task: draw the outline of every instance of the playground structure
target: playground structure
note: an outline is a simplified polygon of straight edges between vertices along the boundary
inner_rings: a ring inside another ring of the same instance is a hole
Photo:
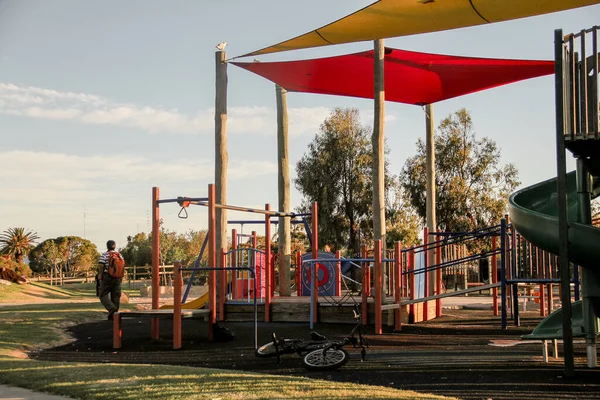
[[[553,286],[559,283],[556,257],[528,243],[504,218],[498,225],[473,232],[458,233],[424,232],[425,244],[404,249],[399,242],[383,259],[381,241],[375,241],[374,252],[363,246],[360,258],[342,258],[338,251],[335,255],[318,250],[318,206],[314,203],[311,215],[311,251],[308,255],[296,254],[296,296],[285,297],[277,296],[270,245],[263,250],[256,249],[256,233],[251,234],[253,246],[240,248],[237,243],[238,233],[233,229],[232,248],[216,250],[214,240],[214,211],[219,207],[265,214],[265,237],[270,237],[271,217],[282,215],[266,206],[264,210],[217,204],[214,199],[214,185],[209,185],[209,197],[203,198],[158,199],[159,188],[153,188],[153,260],[159,261],[159,204],[177,202],[183,209],[193,205],[207,206],[209,213],[209,228],[206,242],[194,266],[184,269],[177,262],[174,271],[174,310],[159,309],[160,297],[158,273],[159,265],[153,265],[152,310],[144,315],[153,318],[152,337],[158,338],[157,324],[159,316],[172,317],[180,327],[181,315],[194,316],[185,311],[206,307],[201,314],[208,317],[210,340],[214,324],[227,321],[254,320],[255,326],[259,317],[266,322],[281,321],[326,322],[350,322],[341,308],[360,305],[363,324],[374,324],[375,334],[381,334],[385,324],[399,331],[403,323],[426,321],[442,315],[441,298],[489,290],[494,302],[494,315],[502,314],[502,329],[507,327],[509,310],[515,324],[519,325],[519,301],[530,293],[534,285],[538,290],[541,316],[554,309]],[[194,273],[202,270],[209,271],[208,294],[188,303],[182,290],[181,271],[193,271],[186,292],[190,289]],[[451,276],[463,286],[450,291],[442,283]],[[199,261],[206,246],[209,254],[208,267],[199,267]],[[354,268],[360,271],[360,282],[352,281],[349,271]],[[579,287],[579,278],[576,272],[571,280],[575,288]],[[477,282],[465,279],[474,269]],[[351,283],[359,284],[357,290],[351,290]],[[580,297],[576,289],[575,300]],[[175,334],[181,335],[179,327]]]
[[[598,26],[575,33],[563,36],[562,30],[555,30],[555,75],[557,178],[548,180],[514,193],[510,199],[510,211],[514,224],[523,235],[539,247],[559,255],[559,266],[561,281],[561,296],[563,307],[559,312],[562,322],[561,330],[556,330],[552,339],[563,338],[564,344],[565,374],[571,377],[574,373],[573,344],[573,335],[584,336],[586,341],[588,368],[597,367],[597,356],[596,339],[600,314],[600,229],[593,226],[590,200],[600,195],[600,146],[598,84],[599,69]],[[582,281],[583,301],[580,322],[583,326],[573,326],[569,286],[570,260],[582,266]],[[568,149],[576,159],[576,171],[566,174],[566,153]],[[545,325],[555,324],[559,318],[544,320],[536,330],[543,331]],[[545,341],[550,337],[542,332],[538,337]]]

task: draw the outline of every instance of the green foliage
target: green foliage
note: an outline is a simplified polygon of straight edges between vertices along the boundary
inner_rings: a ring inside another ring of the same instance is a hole
[[[56,272],[62,270],[68,274],[73,274],[93,270],[96,266],[98,261],[99,255],[95,244],[86,239],[76,236],[65,236],[52,239],[48,239],[36,246],[30,253],[30,265],[33,270],[37,272],[44,272],[48,273],[52,270]]]
[[[22,263],[18,263],[12,260],[8,257],[0,257],[0,267],[11,269],[21,275],[31,276],[32,272],[30,268],[27,264]]]
[[[152,249],[151,238],[146,233],[142,232],[143,233],[138,233],[133,236],[127,236],[127,244],[124,248],[120,249],[120,252],[123,256],[127,264],[131,266],[135,265],[140,266],[151,265],[152,261]]]
[[[320,127],[320,132],[316,134],[307,151],[296,166],[297,178],[295,182],[296,188],[304,195],[301,211],[309,211],[312,203],[318,201],[319,213],[319,242],[328,245],[333,251],[347,248],[350,254],[359,254],[359,228],[362,242],[368,245],[373,239],[372,220],[372,192],[373,160],[370,128],[361,126],[358,109],[344,109],[336,108]],[[388,175],[386,159],[385,164],[386,216],[392,220],[385,223],[392,234],[388,236],[387,245],[391,246],[396,238],[410,244],[416,240],[416,219],[403,205],[394,188],[395,177]]]
[[[39,238],[36,232],[30,231],[22,227],[18,227],[16,228],[9,228],[0,235],[0,254],[7,254],[13,257],[17,263],[22,263],[24,256],[30,251],[37,239]]]
[[[318,202],[319,208],[319,237],[321,243],[326,243],[333,248],[344,248],[349,241],[349,248],[356,252],[359,246],[357,234],[358,228],[370,226],[369,216],[371,204],[372,160],[372,149],[369,129],[360,125],[358,109],[344,109],[336,108],[320,127],[320,131],[309,145],[308,151],[297,164],[295,186],[304,196],[302,207],[304,211],[310,210],[311,203]]]
[[[517,168],[512,164],[500,166],[500,151],[495,142],[488,138],[477,139],[471,117],[467,109],[460,109],[442,121],[435,137],[437,202],[436,210],[438,227],[442,230],[452,232],[469,231],[498,223],[507,210],[508,196],[519,184]],[[400,176],[400,182],[408,197],[420,217],[424,220],[426,216],[426,188],[425,143],[420,139],[417,144],[417,154],[406,161]]]
[[[386,195],[386,244],[388,249],[393,249],[395,242],[399,241],[404,246],[420,245],[420,240],[418,235],[420,228],[420,219],[411,205],[397,178],[390,181]]]
[[[161,261],[162,264],[171,264],[175,261],[181,261],[183,265],[190,265],[194,264],[198,256],[207,233],[207,230],[194,231],[196,230],[190,230],[182,234],[161,227],[160,235]],[[152,261],[152,236],[142,232],[133,236],[129,236],[127,245],[120,251],[129,266],[135,265],[140,266],[151,265]],[[208,261],[208,252],[206,249],[200,264],[206,266]]]

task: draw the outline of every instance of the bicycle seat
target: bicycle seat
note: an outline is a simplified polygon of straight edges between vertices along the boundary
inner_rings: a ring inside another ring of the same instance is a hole
[[[324,341],[328,339],[325,336],[313,331],[310,334],[311,339],[315,341]]]

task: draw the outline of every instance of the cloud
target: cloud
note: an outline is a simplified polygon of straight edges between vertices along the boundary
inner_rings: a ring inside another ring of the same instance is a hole
[[[0,193],[0,201],[13,201],[17,198],[20,202],[54,204],[58,202],[73,203],[103,199],[116,196],[133,188],[143,188],[144,192],[158,182],[167,182],[171,185],[212,181],[213,175],[212,160],[193,160],[179,159],[175,162],[158,162],[144,157],[128,155],[94,156],[88,157],[58,153],[23,151],[0,152],[0,183],[4,189]],[[230,180],[242,179],[252,176],[276,174],[277,168],[276,163],[248,160],[235,160],[230,162],[228,173]]]
[[[175,109],[116,102],[100,96],[85,93],[65,92],[30,86],[23,86],[7,83],[0,83],[0,112],[4,114],[42,119],[72,121],[84,124],[119,126],[134,128],[153,133],[196,134],[210,134],[214,132],[214,108],[201,110],[193,115],[184,114]],[[228,131],[234,134],[247,133],[275,136],[277,127],[275,109],[267,107],[242,107],[230,107],[228,111]],[[294,136],[316,133],[320,124],[329,113],[329,109],[325,107],[315,107],[311,108],[289,108],[290,124],[290,135]]]

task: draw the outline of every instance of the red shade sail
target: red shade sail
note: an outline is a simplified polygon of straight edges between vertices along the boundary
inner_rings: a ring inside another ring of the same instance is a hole
[[[493,59],[465,57],[414,52],[390,48],[386,48],[385,61],[385,96],[387,101],[418,105],[430,104],[455,97],[522,80],[554,73],[554,61]],[[316,59],[282,62],[254,62],[250,63],[236,62],[231,63],[255,73],[277,84],[291,92],[339,95],[373,99],[374,85],[374,50],[347,55]]]

